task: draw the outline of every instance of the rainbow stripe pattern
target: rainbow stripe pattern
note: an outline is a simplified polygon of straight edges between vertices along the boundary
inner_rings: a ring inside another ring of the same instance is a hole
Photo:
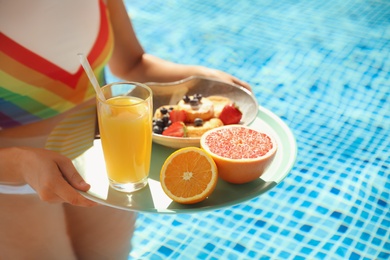
[[[86,74],[81,66],[73,75],[15,42],[4,34],[0,32],[0,129],[11,128],[44,120],[63,113],[95,97],[95,93]],[[95,126],[95,106],[89,106],[72,114],[60,123],[49,138],[47,148],[59,151],[67,155],[73,154],[72,150],[80,148],[78,144],[86,138],[90,144]],[[99,33],[95,43],[87,57],[101,85],[104,81],[104,67],[110,56],[113,45],[112,32],[104,4],[100,0],[100,24]],[[69,129],[79,129],[73,132]]]

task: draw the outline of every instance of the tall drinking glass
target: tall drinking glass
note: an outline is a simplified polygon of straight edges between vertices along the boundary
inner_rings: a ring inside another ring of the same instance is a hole
[[[149,173],[151,157],[152,137],[152,92],[150,88],[143,84],[134,82],[120,82],[107,85],[101,88],[106,100],[97,99],[97,106],[100,135],[106,167],[107,173],[111,187],[122,192],[132,192],[140,189],[146,186]]]

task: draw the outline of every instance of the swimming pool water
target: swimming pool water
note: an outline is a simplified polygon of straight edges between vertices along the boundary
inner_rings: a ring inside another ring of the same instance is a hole
[[[298,158],[295,166],[285,180],[266,194],[245,203],[219,210],[195,214],[164,215],[150,214],[139,214],[130,259],[389,259],[390,253],[390,47],[390,2],[383,0],[338,1],[282,0],[243,0],[237,1],[177,0],[133,1],[125,0],[138,36],[146,51],[166,59],[187,64],[198,64],[224,70],[250,83],[260,105],[271,110],[285,121],[293,131],[298,143]],[[108,80],[115,79],[108,73]]]

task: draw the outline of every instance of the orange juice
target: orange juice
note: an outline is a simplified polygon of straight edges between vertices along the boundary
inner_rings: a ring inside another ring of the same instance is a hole
[[[139,98],[128,96],[119,96],[108,99],[104,104],[99,104],[98,112],[100,133],[106,166],[107,173],[110,181],[120,184],[131,183],[136,183],[147,179],[149,173],[151,154],[152,135],[151,108],[148,102]]]

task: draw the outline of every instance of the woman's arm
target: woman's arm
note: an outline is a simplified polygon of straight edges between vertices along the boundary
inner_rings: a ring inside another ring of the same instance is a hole
[[[179,64],[164,60],[146,53],[143,49],[137,38],[126,9],[122,0],[108,0],[107,4],[110,14],[110,18],[113,30],[115,41],[113,54],[109,64],[111,72],[118,77],[123,79],[141,82],[153,81],[154,82],[170,82],[180,80],[190,76],[204,76],[218,79],[240,85],[248,89],[251,89],[248,84],[225,72],[200,66],[188,65]]]

